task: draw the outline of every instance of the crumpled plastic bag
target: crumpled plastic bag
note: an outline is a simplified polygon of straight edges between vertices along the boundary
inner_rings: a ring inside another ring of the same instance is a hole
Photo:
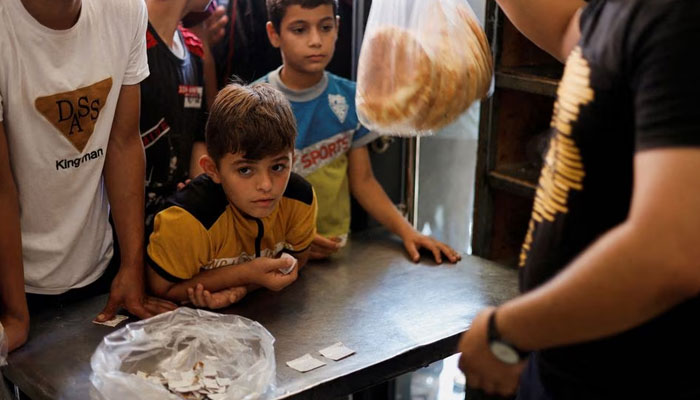
[[[0,323],[0,366],[3,366],[7,364],[8,346],[8,340],[3,327],[2,323]]]
[[[137,399],[182,399],[163,386],[136,375],[138,370],[148,374],[191,371],[197,361],[204,361],[218,370],[219,376],[229,378],[232,382],[228,389],[226,399],[234,400],[249,400],[261,398],[267,391],[273,389],[276,370],[273,344],[275,338],[259,323],[237,315],[225,315],[202,310],[181,307],[173,311],[130,324],[106,336],[97,348],[91,359],[92,373],[90,377],[95,389],[91,393],[91,397],[112,400]],[[213,361],[212,356],[219,360]]]
[[[471,8],[466,0],[441,0],[417,1],[395,0],[374,0],[370,12],[359,59],[356,98],[356,106],[359,119],[369,129],[380,134],[413,136],[430,134],[453,122],[476,100],[486,96],[491,88],[493,77],[493,63],[487,38]]]

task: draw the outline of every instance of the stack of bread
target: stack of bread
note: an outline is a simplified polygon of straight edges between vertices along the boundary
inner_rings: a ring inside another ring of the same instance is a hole
[[[358,115],[365,126],[375,131],[388,134],[414,135],[436,131],[453,121],[476,100],[485,97],[489,90],[492,78],[492,59],[487,39],[481,27],[466,4],[455,3],[454,7],[444,8],[441,1],[433,1],[421,20],[421,30],[411,30],[388,24],[380,26],[368,33],[362,48],[359,63],[356,102]]]

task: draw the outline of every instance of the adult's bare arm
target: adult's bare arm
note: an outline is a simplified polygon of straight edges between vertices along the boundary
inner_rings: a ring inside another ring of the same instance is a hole
[[[700,233],[700,156],[699,148],[671,148],[650,150],[638,153],[635,158],[634,192],[629,215],[625,222],[602,237],[553,280],[534,291],[501,307],[497,320],[504,336],[526,349],[539,349],[591,340],[618,333],[647,321],[680,303],[700,293],[700,247],[696,244]]]
[[[495,322],[504,338],[522,349],[537,350],[598,339],[636,327],[700,293],[700,269],[697,262],[700,257],[700,248],[696,243],[700,230],[700,188],[698,184],[700,167],[700,148],[647,150],[636,155],[633,199],[627,220],[601,237],[552,280],[540,287],[499,307]],[[497,361],[487,347],[486,324],[493,309],[486,309],[475,318],[469,331],[462,336],[459,346],[462,355],[460,366],[474,386],[483,388],[487,393],[513,394],[524,364],[510,365]]]
[[[4,327],[8,342],[8,347],[10,351],[18,347],[26,341],[29,327],[29,317],[24,289],[23,263],[22,259],[18,193],[9,162],[9,154],[5,131],[2,122],[0,122],[0,221],[3,221],[0,225],[0,321]]]
[[[579,21],[580,11],[585,4],[584,0],[497,0],[499,5],[516,28],[537,45],[559,60],[563,62],[567,57],[580,38]]]
[[[171,310],[177,307],[173,303],[145,295],[144,287],[144,194],[145,156],[139,132],[140,85],[122,85],[112,126],[104,169],[104,177],[120,248],[121,262],[119,271],[112,284],[108,303],[96,320],[103,321],[112,318],[119,308],[123,307],[133,314],[141,318],[146,318],[158,313]]]

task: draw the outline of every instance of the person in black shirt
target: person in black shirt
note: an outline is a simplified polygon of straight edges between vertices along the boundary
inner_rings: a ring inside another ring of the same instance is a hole
[[[593,0],[589,1],[499,0],[501,7],[520,30],[541,47],[566,63],[553,113],[550,142],[536,192],[531,221],[520,255],[522,296],[478,315],[460,341],[461,367],[470,386],[505,395],[517,392],[518,399],[699,399],[700,394],[695,363],[700,357],[700,244],[700,79],[698,75],[700,31],[700,3],[696,0]]]
[[[208,5],[210,0],[185,0],[171,1],[147,0],[149,22],[146,37],[148,63],[151,75],[141,83],[141,106],[140,125],[141,137],[146,154],[146,204],[145,219],[148,233],[155,215],[162,207],[166,198],[174,192],[178,184],[203,172],[198,163],[199,158],[206,153],[204,142],[204,128],[206,121],[206,102],[202,61],[204,49],[198,37],[179,25],[180,17],[192,11],[203,11]]]

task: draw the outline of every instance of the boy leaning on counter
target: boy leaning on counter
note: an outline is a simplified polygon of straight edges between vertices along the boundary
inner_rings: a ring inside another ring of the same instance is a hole
[[[201,157],[200,164],[205,172],[168,199],[166,208],[157,214],[147,247],[147,278],[150,289],[162,297],[178,302],[188,301],[199,307],[222,308],[236,302],[253,289],[263,287],[273,290],[280,290],[297,280],[299,268],[304,266],[309,256],[309,248],[316,232],[316,196],[311,186],[305,179],[291,171],[296,131],[295,121],[288,102],[281,93],[266,84],[241,85],[231,84],[221,90],[212,106],[206,129],[206,143],[208,155]],[[285,252],[295,257],[282,256]]]

